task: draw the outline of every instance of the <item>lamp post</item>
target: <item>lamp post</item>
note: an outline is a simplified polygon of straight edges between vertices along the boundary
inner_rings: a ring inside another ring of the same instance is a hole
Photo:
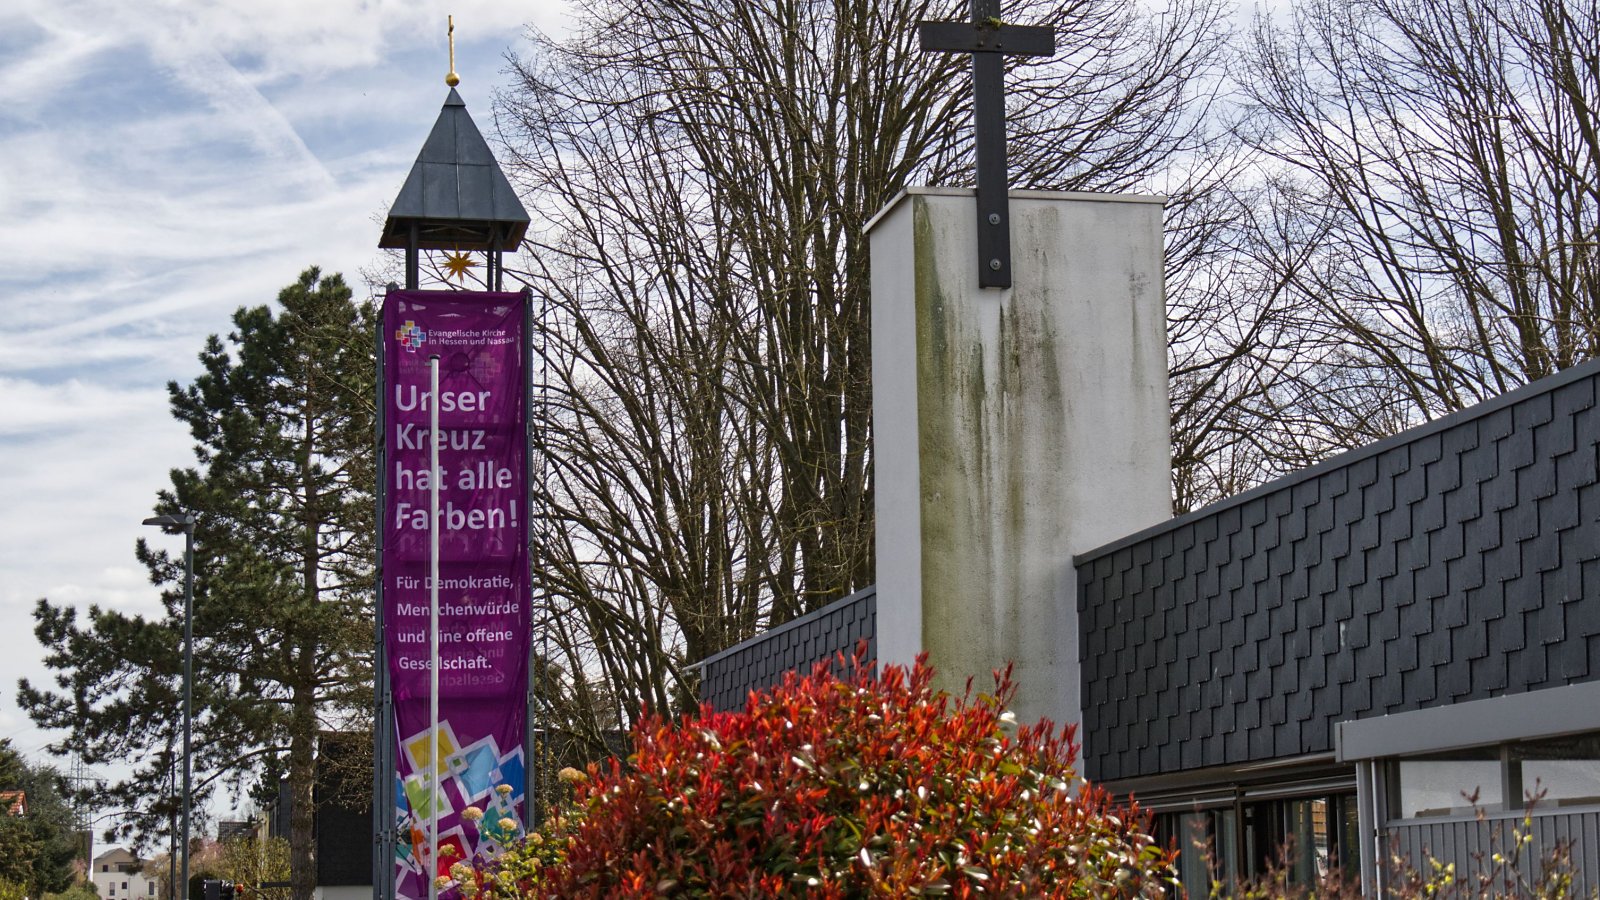
[[[193,606],[193,558],[195,517],[191,512],[180,515],[161,515],[144,519],[142,525],[181,530],[185,536],[184,627],[182,686],[183,698],[182,723],[182,809],[181,832],[181,872],[177,896],[179,900],[188,900],[190,865],[191,762]]]

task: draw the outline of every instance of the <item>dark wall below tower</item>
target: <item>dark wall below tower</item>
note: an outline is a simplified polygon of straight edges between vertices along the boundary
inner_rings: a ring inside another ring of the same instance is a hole
[[[321,732],[314,787],[314,836],[317,858],[317,885],[322,886],[369,885],[372,880],[372,855],[374,846],[371,808],[370,733]],[[270,811],[269,833],[274,837],[289,839],[292,804],[287,779],[279,782],[278,800]]]

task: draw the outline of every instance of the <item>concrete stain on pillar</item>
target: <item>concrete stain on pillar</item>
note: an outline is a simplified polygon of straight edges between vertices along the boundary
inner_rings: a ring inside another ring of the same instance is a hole
[[[1061,277],[1045,265],[1037,270],[1045,275],[1022,281],[1004,320],[1003,338],[1010,364],[1004,397],[1009,409],[1004,436],[1005,457],[1001,489],[1005,504],[1001,537],[1011,553],[1030,560],[1050,557],[1049,543],[1070,514],[1061,495],[1057,463],[1063,463],[1067,445],[1067,397],[1061,382],[1061,309],[1057,298],[1044,286]],[[1041,610],[1049,610],[1058,586],[1033,574],[1013,573],[1008,579],[1007,610],[1000,642],[1008,655],[1023,659],[1033,668],[1054,665],[1058,648],[1040,638],[1055,631],[1055,622],[1036,620]],[[1032,685],[1033,692],[1045,686]]]
[[[985,487],[991,443],[985,423],[988,417],[987,351],[963,301],[964,288],[946,284],[938,251],[943,242],[922,198],[916,198],[913,213],[917,323],[918,438],[920,451],[923,611],[923,644],[940,673],[940,687],[958,690],[973,659],[985,657],[995,628],[991,579],[993,549],[971,539],[987,530],[989,492]],[[971,275],[968,268],[951,264],[951,278]]]

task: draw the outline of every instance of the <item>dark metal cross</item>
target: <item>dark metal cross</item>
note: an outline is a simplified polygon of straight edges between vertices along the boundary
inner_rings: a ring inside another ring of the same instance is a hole
[[[1004,55],[1049,56],[1054,54],[1054,34],[1052,28],[1005,25],[1000,18],[1000,0],[972,0],[972,22],[919,22],[920,45],[924,51],[972,53],[974,74],[975,154],[977,180],[978,242],[980,287],[1008,288],[1012,285],[1008,201],[1004,85]]]

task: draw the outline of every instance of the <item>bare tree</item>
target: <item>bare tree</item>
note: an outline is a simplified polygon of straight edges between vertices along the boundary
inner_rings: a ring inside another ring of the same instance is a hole
[[[1596,266],[1600,220],[1600,17],[1592,0],[1307,0],[1282,28],[1263,20],[1255,30],[1247,88],[1258,119],[1252,144],[1276,162],[1268,227],[1260,229],[1253,253],[1259,264],[1276,275],[1295,313],[1293,354],[1305,367],[1279,386],[1274,401],[1286,419],[1304,422],[1311,458],[1333,446],[1351,446],[1471,404],[1594,356],[1600,336],[1600,285]]]
[[[918,52],[914,22],[966,16],[959,0],[778,0],[733,4],[669,0],[649,6],[605,0],[589,5],[574,37],[561,43],[534,33],[529,51],[513,61],[518,82],[498,100],[498,126],[516,160],[510,171],[545,227],[523,273],[548,305],[548,403],[534,431],[548,510],[536,562],[557,638],[550,671],[591,733],[629,721],[642,701],[663,709],[693,696],[684,665],[871,582],[873,517],[867,218],[904,187],[919,181],[970,184],[970,88],[965,59]],[[1063,54],[1048,63],[1013,67],[1010,83],[1014,184],[1020,187],[1169,191],[1184,209],[1211,172],[1203,162],[1223,36],[1218,3],[1186,0],[1155,16],[1137,2],[1037,2],[1008,4],[1009,19],[1054,26]]]
[[[1257,233],[1263,191],[1225,183],[1247,178],[1250,159],[1240,154],[1222,168],[1228,178],[1212,180],[1212,187],[1169,215],[1167,255],[1168,355],[1172,434],[1173,498],[1175,511],[1186,512],[1251,487],[1278,472],[1277,458],[1282,455],[1279,429],[1270,426],[1273,392],[1299,370],[1298,359],[1276,351],[1290,342],[1282,309],[1282,282],[1253,255],[1244,251]]]

